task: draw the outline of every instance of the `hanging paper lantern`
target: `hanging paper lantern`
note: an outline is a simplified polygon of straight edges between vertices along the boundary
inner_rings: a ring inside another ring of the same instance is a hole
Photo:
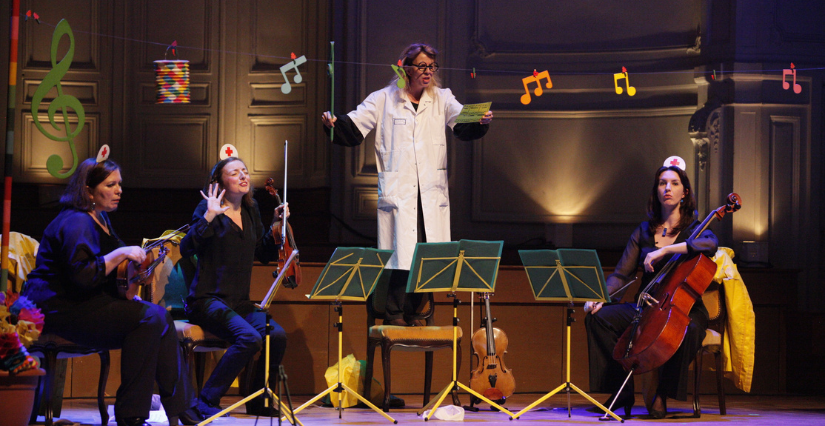
[[[189,74],[189,60],[159,60],[154,62],[156,76],[157,90],[156,103],[190,103]]]

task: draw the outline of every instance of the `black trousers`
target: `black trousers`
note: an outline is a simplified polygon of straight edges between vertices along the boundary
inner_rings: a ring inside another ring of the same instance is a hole
[[[182,352],[171,315],[162,307],[148,302],[126,301],[102,293],[93,300],[70,309],[46,315],[45,324],[46,330],[81,345],[99,349],[122,349],[121,360],[121,384],[116,393],[115,414],[117,420],[132,417],[148,418],[155,381],[167,416],[175,416],[195,405],[194,395],[182,357]]]
[[[595,314],[586,314],[585,321],[588,337],[590,377],[590,392],[614,393],[618,391],[628,374],[619,363],[613,359],[613,351],[620,337],[632,322],[636,305],[631,303],[606,304]],[[695,304],[689,315],[691,319],[683,342],[673,357],[660,367],[657,394],[683,401],[687,399],[688,369],[703,341],[708,323],[708,313],[700,302]],[[633,378],[630,378],[622,394],[634,393]]]
[[[424,297],[423,293],[407,293],[406,290],[407,283],[410,272],[409,270],[390,270],[391,274],[388,286],[387,300],[385,307],[385,320],[404,319],[408,322],[415,318],[415,314]],[[426,242],[425,228],[420,194],[418,193],[417,237],[418,242]]]

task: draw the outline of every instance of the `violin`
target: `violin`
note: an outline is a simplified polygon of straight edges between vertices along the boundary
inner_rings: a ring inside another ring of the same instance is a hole
[[[140,287],[151,281],[154,271],[164,260],[169,251],[165,244],[180,233],[185,233],[191,225],[187,224],[163,238],[154,241],[143,248],[146,254],[144,261],[140,263],[127,259],[120,263],[117,268],[117,273],[116,284],[119,296],[127,300],[134,300],[140,291]],[[158,257],[154,257],[153,250],[153,248],[159,247]]]
[[[279,246],[278,255],[278,265],[277,269],[272,276],[276,278],[293,252],[297,250],[291,226],[289,225],[285,213],[280,227],[271,229],[272,234],[276,242]],[[290,263],[284,276],[283,285],[287,288],[293,289],[302,283],[302,274],[299,259],[296,257],[295,261]],[[274,188],[274,179],[268,178],[265,183],[265,187],[269,194],[274,197],[279,206],[283,204],[276,188]],[[272,221],[278,221],[277,217]]]
[[[689,313],[694,303],[700,298],[712,281],[716,271],[716,263],[701,253],[687,259],[680,259],[686,255],[674,255],[644,289],[639,296],[632,326],[625,331],[614,348],[613,357],[631,374],[641,374],[652,370],[662,365],[674,355],[682,343],[690,320]],[[741,208],[741,199],[738,194],[730,193],[726,204],[711,212],[689,238],[696,238],[707,229],[712,218],[722,219],[726,213],[733,213]]]
[[[484,293],[480,296],[485,300],[486,314],[486,324],[472,335],[472,343],[479,368],[471,373],[470,388],[492,401],[500,401],[512,395],[515,388],[515,383],[511,368],[507,369],[503,362],[503,356],[507,351],[508,339],[505,333],[500,329],[492,326],[494,320],[491,315],[489,298],[491,293]]]

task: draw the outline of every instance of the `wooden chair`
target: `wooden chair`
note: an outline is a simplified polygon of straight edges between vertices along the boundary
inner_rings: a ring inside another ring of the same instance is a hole
[[[100,370],[97,395],[98,407],[101,417],[101,422],[105,425],[109,419],[105,397],[105,389],[110,367],[110,354],[108,350],[100,350],[78,345],[73,342],[50,333],[43,333],[28,349],[29,353],[43,358],[42,366],[46,372],[46,376],[42,377],[39,383],[30,420],[30,423],[35,423],[39,414],[44,414],[46,426],[51,426],[55,417],[60,417],[62,405],[62,386],[59,387],[60,392],[55,392],[55,381],[58,370],[62,369],[65,375],[65,360],[62,364],[57,361],[97,353],[100,358]]]
[[[702,297],[704,303],[709,313],[709,326],[701,347],[698,351],[695,359],[694,370],[693,417],[700,418],[701,412],[699,397],[703,355],[707,353],[713,353],[715,360],[718,401],[721,415],[726,415],[725,397],[723,383],[724,367],[723,350],[726,319],[726,311],[724,287],[713,281]]]
[[[373,372],[374,354],[376,346],[381,346],[381,350],[384,380],[384,388],[383,411],[388,412],[391,389],[391,354],[393,350],[414,351],[424,351],[425,355],[424,406],[430,401],[433,358],[433,351],[439,349],[451,349],[453,345],[453,326],[433,326],[433,316],[435,308],[433,293],[427,293],[416,318],[426,321],[427,326],[408,327],[387,325],[376,325],[376,320],[383,320],[387,295],[388,275],[386,272],[367,301],[367,325],[368,329],[367,344],[367,362],[364,387],[364,395],[370,395]],[[460,370],[462,329],[458,327],[458,335],[457,370]],[[457,392],[453,391],[453,401],[455,405],[460,405]]]

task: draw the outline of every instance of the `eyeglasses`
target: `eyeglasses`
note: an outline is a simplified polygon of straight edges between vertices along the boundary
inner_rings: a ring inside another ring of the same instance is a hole
[[[439,67],[440,66],[436,63],[428,64],[422,62],[417,65],[412,65],[415,67],[420,71],[423,72],[428,69],[433,73],[438,71]]]

